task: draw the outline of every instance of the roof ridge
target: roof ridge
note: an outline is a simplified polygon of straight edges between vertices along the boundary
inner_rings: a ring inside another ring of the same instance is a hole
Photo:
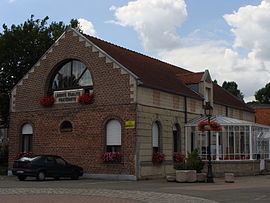
[[[202,71],[204,72],[194,72],[183,74],[178,73],[180,74],[175,74],[178,76],[186,76],[198,74],[203,74],[206,72]]]
[[[132,52],[136,54],[138,54],[144,57],[151,58],[149,59],[155,60],[161,63],[166,64],[172,67],[172,68],[176,68],[181,70],[189,72],[189,73],[186,74],[192,74],[193,72],[181,67],[172,64],[161,60],[152,56],[149,56],[145,54],[141,53],[138,52],[124,47],[118,45],[111,42],[109,42],[105,40],[89,35],[83,33],[84,36],[96,39],[109,44],[113,46],[115,46],[121,49],[123,49],[127,51]]]

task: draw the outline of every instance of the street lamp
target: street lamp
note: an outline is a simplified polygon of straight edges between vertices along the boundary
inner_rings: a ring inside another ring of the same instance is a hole
[[[208,166],[207,179],[207,183],[212,183],[214,182],[212,170],[211,153],[211,128],[209,128],[208,131]],[[208,119],[208,123],[210,126],[210,120],[212,115],[213,109],[213,108],[210,103],[211,102],[206,102],[205,109],[205,115],[206,115]]]

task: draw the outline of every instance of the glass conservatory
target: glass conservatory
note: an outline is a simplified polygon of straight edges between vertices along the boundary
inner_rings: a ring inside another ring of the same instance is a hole
[[[219,123],[221,126],[221,131],[210,131],[211,141],[211,155],[213,160],[245,160],[266,159],[270,159],[270,126],[262,125],[246,121],[215,115],[217,116],[212,116],[210,120]],[[208,121],[208,119],[205,115],[192,120],[185,125],[185,138],[186,152],[190,152],[194,149],[198,149],[202,159],[207,159],[208,153],[208,145],[209,147],[208,139],[208,135],[209,131],[199,131],[197,126],[199,122]]]

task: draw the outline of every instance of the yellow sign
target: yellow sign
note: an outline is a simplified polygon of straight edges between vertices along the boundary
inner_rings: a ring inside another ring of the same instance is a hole
[[[128,129],[134,129],[135,127],[135,121],[126,121],[125,124],[125,128]]]

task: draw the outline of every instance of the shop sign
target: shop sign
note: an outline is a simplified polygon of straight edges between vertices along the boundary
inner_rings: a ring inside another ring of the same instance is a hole
[[[134,129],[135,127],[135,121],[126,121],[125,124],[125,128],[128,129]]]
[[[76,103],[78,99],[78,97],[82,95],[83,93],[83,89],[75,89],[77,90],[72,90],[56,91],[54,92],[55,102],[56,103]]]

